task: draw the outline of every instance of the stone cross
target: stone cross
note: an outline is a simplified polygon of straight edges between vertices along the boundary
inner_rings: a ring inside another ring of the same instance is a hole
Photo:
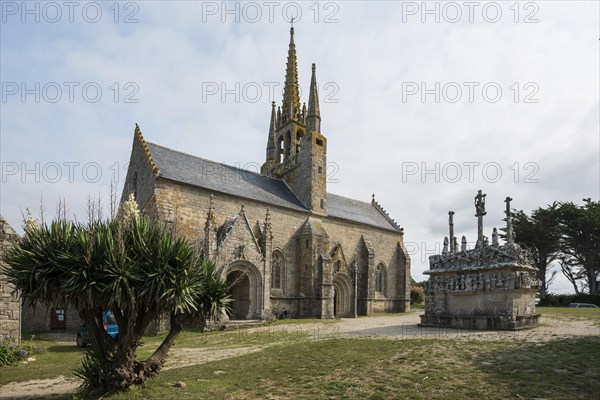
[[[484,242],[483,227],[483,216],[487,214],[485,210],[485,200],[486,194],[482,194],[482,190],[478,190],[478,192],[474,199],[475,209],[476,207],[476,213],[475,215],[478,219],[478,232],[477,247],[482,247]]]
[[[505,200],[506,206],[505,215],[506,213],[506,224],[507,222],[506,231],[506,239],[507,243],[514,243],[514,232],[512,226],[512,214],[510,210],[510,203],[513,199],[507,196]]]
[[[456,239],[454,235],[454,226],[453,219],[454,211],[450,211],[448,212],[449,218],[449,231],[450,249],[450,253],[452,253],[453,254],[457,252],[456,243]]]

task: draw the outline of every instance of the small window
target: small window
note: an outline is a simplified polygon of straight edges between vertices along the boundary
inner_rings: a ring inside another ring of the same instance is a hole
[[[320,146],[323,146],[323,140],[319,139],[316,139],[316,144]]]
[[[322,170],[322,166],[318,166],[318,173],[321,174],[322,174],[323,168]]]
[[[322,198],[320,201],[320,208],[323,209],[324,209],[324,201]]]

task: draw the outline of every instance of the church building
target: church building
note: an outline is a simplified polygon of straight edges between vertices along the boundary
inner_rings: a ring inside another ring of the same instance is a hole
[[[369,203],[327,193],[327,139],[321,131],[321,120],[315,68],[313,63],[308,104],[300,104],[296,51],[292,26],[288,54],[282,106],[272,103],[265,158],[260,174],[204,159],[146,141],[137,125],[122,199],[133,193],[142,211],[172,225],[177,234],[185,236],[195,243],[206,258],[214,260],[231,286],[232,302],[230,319],[264,319],[285,309],[292,317],[318,318],[351,317],[387,312],[404,312],[410,309],[410,259],[403,242],[403,230],[373,198]]]

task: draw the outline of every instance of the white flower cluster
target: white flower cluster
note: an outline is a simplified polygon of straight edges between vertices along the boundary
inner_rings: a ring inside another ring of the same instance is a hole
[[[28,208],[26,208],[24,218],[24,223],[23,228],[25,232],[26,232],[38,225],[37,224],[37,221],[33,216]]]
[[[133,193],[130,193],[128,199],[124,202],[122,207],[123,215],[124,220],[128,221],[132,219],[136,220],[140,217],[140,212],[136,201]]]

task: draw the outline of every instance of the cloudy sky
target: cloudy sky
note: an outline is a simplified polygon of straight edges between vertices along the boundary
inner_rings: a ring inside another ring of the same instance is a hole
[[[473,242],[476,234],[473,199],[479,188],[487,194],[487,212],[483,225],[489,237],[494,226],[501,228],[506,195],[513,197],[512,207],[529,211],[557,200],[579,202],[585,197],[600,198],[599,88],[599,4],[594,1],[479,2],[261,2],[239,3],[175,1],[101,2],[1,2],[1,149],[2,177],[0,213],[20,232],[22,210],[29,206],[36,215],[42,195],[50,216],[60,195],[67,199],[71,213],[84,220],[86,197],[102,195],[106,200],[112,180],[121,192],[136,121],[149,141],[217,161],[254,170],[264,161],[271,101],[280,103],[289,38],[290,17],[295,16],[299,80],[305,94],[309,88],[311,63],[316,63],[321,102],[322,132],[328,139],[328,191],[369,202],[372,194],[405,229],[405,240],[413,260],[413,278],[422,280],[429,255],[437,253],[447,229],[447,210],[455,210],[455,232]],[[569,291],[569,284],[562,279],[549,288],[556,292]]]

